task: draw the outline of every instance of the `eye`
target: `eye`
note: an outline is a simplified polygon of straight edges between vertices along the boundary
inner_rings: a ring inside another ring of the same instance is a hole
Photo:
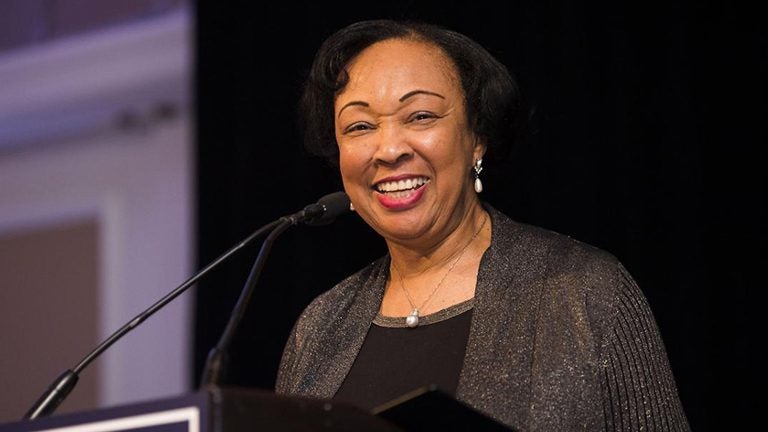
[[[356,122],[346,127],[343,131],[344,134],[350,134],[361,133],[373,129],[373,125],[366,122]]]
[[[420,111],[412,114],[409,118],[409,122],[423,123],[439,118],[436,114],[429,112],[424,111]]]

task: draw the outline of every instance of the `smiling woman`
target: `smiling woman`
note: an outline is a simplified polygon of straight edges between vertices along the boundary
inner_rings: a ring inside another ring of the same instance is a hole
[[[344,188],[359,216],[386,241],[389,253],[341,282],[311,302],[295,325],[284,350],[276,385],[277,392],[335,399],[373,409],[415,388],[432,385],[516,430],[612,430],[616,429],[689,430],[658,329],[642,292],[615,256],[560,234],[514,221],[480,198],[483,187],[480,175],[486,155],[503,154],[514,142],[515,131],[522,117],[517,87],[509,72],[483,48],[462,34],[428,24],[379,20],[354,23],[328,38],[316,55],[302,101],[308,148],[338,164]]]

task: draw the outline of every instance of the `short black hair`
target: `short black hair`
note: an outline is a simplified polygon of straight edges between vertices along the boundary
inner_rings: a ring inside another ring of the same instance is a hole
[[[477,42],[458,32],[437,25],[421,22],[381,19],[356,22],[337,31],[324,41],[317,52],[305,83],[299,107],[300,123],[304,137],[305,148],[312,154],[326,158],[333,166],[338,165],[338,146],[335,139],[334,108],[335,97],[348,83],[348,75],[345,69],[348,63],[364,50],[375,43],[391,39],[410,39],[422,41],[438,46],[453,62],[458,71],[465,99],[467,120],[472,130],[487,146],[487,154],[493,158],[505,158],[519,138],[525,118],[522,112],[522,101],[517,83],[507,68]]]

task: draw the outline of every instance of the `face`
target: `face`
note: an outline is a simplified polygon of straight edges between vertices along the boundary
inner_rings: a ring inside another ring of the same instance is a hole
[[[475,161],[483,156],[484,149],[469,128],[466,119],[464,98],[458,73],[450,60],[438,47],[422,42],[396,39],[380,42],[368,47],[348,64],[349,82],[335,100],[335,133],[340,152],[340,167],[344,188],[361,217],[375,230],[389,241],[404,242],[438,242],[447,236],[478,201],[472,185],[471,169]]]

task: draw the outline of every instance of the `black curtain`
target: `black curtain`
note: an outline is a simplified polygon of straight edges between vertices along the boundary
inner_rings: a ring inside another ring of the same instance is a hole
[[[319,42],[336,29],[355,20],[385,17],[415,18],[446,25],[477,39],[515,73],[532,113],[529,138],[510,163],[486,166],[483,198],[516,219],[561,232],[614,253],[638,280],[656,315],[689,420],[697,431],[744,426],[758,405],[746,392],[755,385],[754,316],[758,311],[759,271],[766,268],[766,168],[762,148],[766,142],[766,40],[760,13],[736,4],[695,2],[635,3],[631,7],[605,2],[510,2],[501,8],[496,2],[401,2],[397,4],[336,3],[281,6],[202,1],[196,3],[196,66],[198,218],[198,263],[200,268],[261,226],[342,187],[337,172],[304,152],[294,115],[302,82]],[[324,227],[297,226],[284,233],[272,248],[247,316],[232,349],[231,375],[226,384],[272,389],[282,347],[294,321],[313,297],[385,252],[384,243],[353,214]],[[195,380],[199,379],[207,353],[219,338],[258,251],[257,243],[209,275],[196,287]]]

